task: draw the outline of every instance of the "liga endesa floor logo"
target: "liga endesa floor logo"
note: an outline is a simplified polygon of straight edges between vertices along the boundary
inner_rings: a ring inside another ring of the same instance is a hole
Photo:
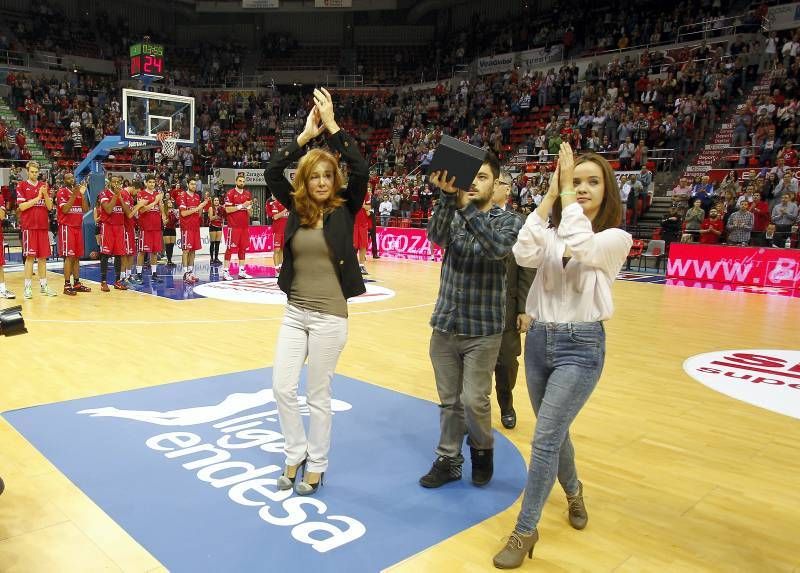
[[[735,350],[707,353],[691,357],[684,362],[684,370],[692,377],[706,386],[731,397],[772,411],[796,418],[800,418],[800,351],[756,349],[758,350]]]
[[[261,304],[283,304],[287,303],[287,296],[279,289],[276,278],[262,278],[242,280],[213,282],[194,286],[194,293],[204,297],[234,302]],[[349,299],[349,303],[359,303],[378,302],[395,297],[395,292],[390,289],[376,285],[372,283],[366,283],[367,292],[357,297]]]
[[[284,465],[284,443],[271,384],[272,369],[265,368],[14,410],[2,415],[61,472],[172,573],[267,572],[274,571],[372,573],[386,569],[510,507],[524,488],[527,472],[520,451],[505,437],[495,432],[493,482],[481,489],[464,479],[434,491],[420,487],[417,480],[430,466],[439,432],[439,405],[337,374],[333,380],[333,427],[330,463],[323,487],[309,498],[276,487]],[[307,417],[310,410],[303,396],[298,396],[301,414]],[[306,388],[303,369],[300,394]],[[467,461],[464,470],[467,477],[471,470]]]

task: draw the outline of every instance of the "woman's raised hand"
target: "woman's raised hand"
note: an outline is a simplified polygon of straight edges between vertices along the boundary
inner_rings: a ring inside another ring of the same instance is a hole
[[[298,137],[298,144],[302,147],[312,140],[319,136],[325,129],[325,128],[321,120],[319,110],[315,105],[308,114],[303,132]]]
[[[334,108],[331,95],[325,88],[318,88],[314,90],[313,95],[315,103],[315,108],[319,111],[319,116],[325,128],[331,134],[336,133],[339,129],[334,116]]]
[[[561,193],[573,191],[573,177],[575,165],[573,151],[569,143],[565,142],[560,145],[558,165],[559,165],[559,187]]]

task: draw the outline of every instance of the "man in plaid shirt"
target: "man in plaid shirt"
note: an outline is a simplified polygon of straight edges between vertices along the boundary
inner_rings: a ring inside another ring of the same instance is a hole
[[[447,180],[447,172],[431,174],[431,182],[441,190],[436,209],[428,224],[428,238],[445,250],[438,297],[430,323],[433,329],[430,345],[430,354],[440,401],[440,440],[436,450],[437,458],[429,472],[419,480],[423,487],[434,488],[461,478],[461,467],[464,460],[461,449],[466,429],[472,458],[472,482],[481,486],[489,483],[493,472],[493,445],[490,398],[493,372],[500,346],[504,327],[506,296],[506,261],[522,224],[522,219],[492,205],[492,196],[499,179],[499,160],[490,152],[469,189],[460,199],[453,179]]]
[[[753,213],[749,211],[750,205],[749,201],[743,201],[740,205],[740,209],[729,216],[727,227],[728,232],[727,241],[730,244],[735,244],[748,245],[751,237],[751,233],[754,223],[754,217]]]

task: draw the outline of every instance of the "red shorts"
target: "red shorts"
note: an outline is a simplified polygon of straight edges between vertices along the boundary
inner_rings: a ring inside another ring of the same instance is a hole
[[[250,245],[249,234],[249,227],[228,227],[226,237],[226,250],[235,250],[244,253]]]
[[[49,234],[46,229],[22,229],[22,240],[23,256],[27,257],[31,256],[39,258],[46,258],[50,256],[51,252]]]
[[[280,219],[273,223],[271,229],[273,233],[273,249],[282,249],[284,242],[284,236],[286,224],[286,219]]]
[[[142,230],[140,236],[138,247],[139,251],[145,253],[160,253],[163,249],[163,237],[162,232],[159,228],[158,230]]]
[[[126,255],[125,240],[125,231],[123,226],[119,225],[113,225],[106,223],[102,225],[101,244],[101,253],[107,255]]]
[[[353,243],[356,250],[368,248],[369,240],[368,233],[368,229],[365,227],[360,228],[355,226],[354,231],[354,239]]]
[[[181,226],[181,251],[197,251],[201,249],[202,245],[199,226]]]
[[[83,257],[84,251],[82,232],[82,228],[78,226],[69,226],[63,225],[59,227],[58,238],[58,251],[62,257]]]
[[[123,254],[127,256],[131,256],[136,254],[136,240],[135,227],[124,226],[124,239],[123,237],[124,252]]]

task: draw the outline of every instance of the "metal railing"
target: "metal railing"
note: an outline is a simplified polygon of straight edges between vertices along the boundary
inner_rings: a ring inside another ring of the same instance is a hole
[[[526,165],[530,163],[544,165],[549,165],[554,163],[558,159],[558,154],[529,154],[525,151],[520,150],[509,159],[509,164],[519,166]],[[642,163],[655,162],[657,171],[670,171],[676,150],[672,148],[657,148],[655,149],[648,149],[646,161]],[[619,161],[619,151],[594,151],[599,155],[610,161]],[[593,150],[586,149],[580,152],[588,152]]]

